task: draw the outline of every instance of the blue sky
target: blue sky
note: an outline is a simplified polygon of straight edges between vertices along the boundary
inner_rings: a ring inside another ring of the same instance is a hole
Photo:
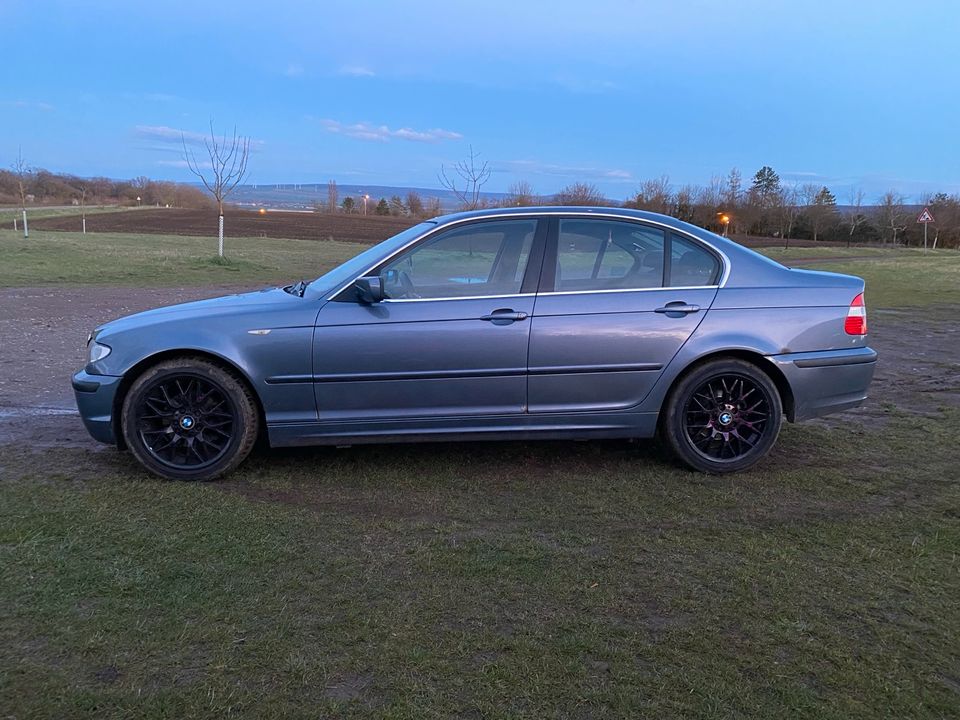
[[[917,197],[930,190],[960,191],[960,2],[726,0],[547,2],[299,2],[159,2],[1,0],[0,15],[5,60],[0,65],[0,165],[12,163],[19,144],[31,165],[84,175],[191,179],[181,160],[180,133],[203,133],[211,120],[220,129],[236,127],[254,139],[251,183],[339,181],[343,183],[435,186],[439,165],[462,158],[471,143],[495,170],[486,190],[502,191],[519,178],[546,194],[578,179],[594,183],[610,197],[625,198],[645,178],[668,175],[674,184],[703,183],[737,165],[747,179],[760,165],[771,164],[786,181],[826,183],[843,203],[848,188],[861,185],[872,197],[891,187]]]

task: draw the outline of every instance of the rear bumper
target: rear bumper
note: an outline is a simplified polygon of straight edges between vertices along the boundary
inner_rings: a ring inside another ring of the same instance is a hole
[[[101,442],[112,444],[118,443],[113,428],[113,416],[114,402],[122,377],[94,375],[81,371],[73,376],[72,383],[78,408],[84,425],[92,437]]]
[[[859,406],[866,400],[868,388],[873,378],[878,355],[876,351],[868,347],[831,351],[796,353],[772,356],[768,358],[775,363],[788,381],[793,395],[794,405],[790,420],[801,421]]]

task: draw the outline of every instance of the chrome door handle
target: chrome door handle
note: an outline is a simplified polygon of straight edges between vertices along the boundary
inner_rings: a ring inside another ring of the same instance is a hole
[[[667,303],[664,307],[656,308],[653,312],[664,314],[674,314],[672,313],[683,314],[695,313],[700,310],[700,306],[696,305],[688,304],[681,302],[673,302]]]

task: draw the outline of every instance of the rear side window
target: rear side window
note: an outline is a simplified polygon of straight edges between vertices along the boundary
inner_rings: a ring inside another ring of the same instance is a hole
[[[555,291],[578,291],[657,288],[662,286],[664,259],[665,236],[663,231],[634,223],[604,220],[580,219],[560,219],[555,282]]]
[[[711,253],[697,244],[674,234],[671,238],[670,286],[677,287],[696,287],[716,284],[720,269],[720,264],[717,258]]]

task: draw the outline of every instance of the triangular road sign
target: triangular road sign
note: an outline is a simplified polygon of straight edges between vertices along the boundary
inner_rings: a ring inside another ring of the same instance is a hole
[[[917,223],[931,223],[936,222],[930,211],[926,206],[917,218]]]

